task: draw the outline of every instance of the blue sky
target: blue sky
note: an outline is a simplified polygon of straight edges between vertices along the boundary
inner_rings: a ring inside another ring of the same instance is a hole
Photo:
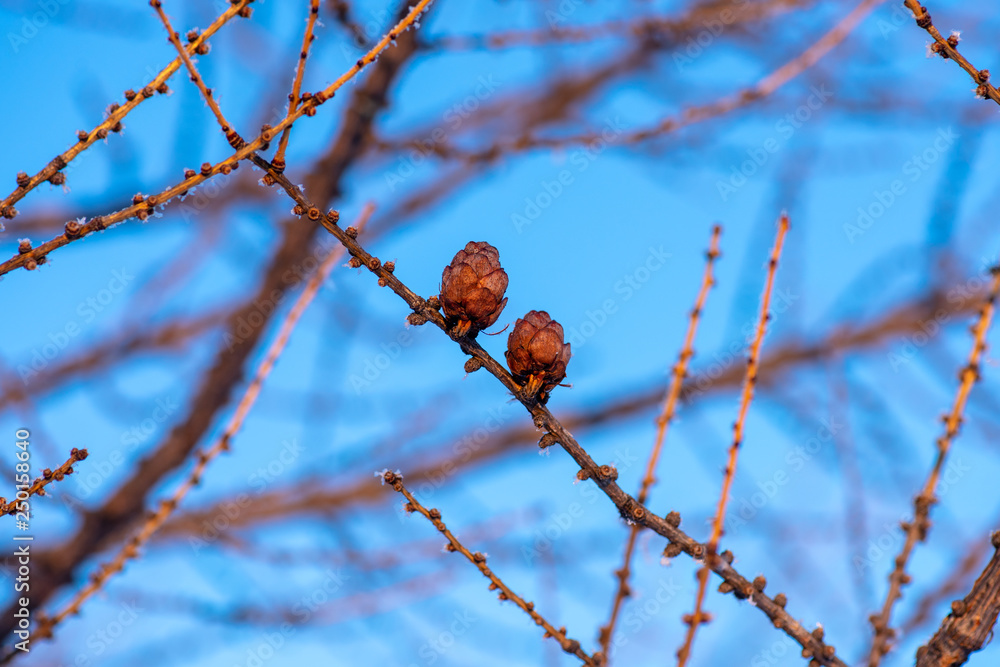
[[[610,141],[601,151],[570,147],[519,152],[479,170],[441,202],[395,226],[380,215],[457,169],[433,157],[415,161],[400,151],[368,156],[349,171],[337,207],[348,222],[371,200],[378,207],[368,246],[420,295],[436,294],[442,269],[469,239],[495,244],[511,280],[502,326],[532,309],[546,310],[576,337],[567,381],[550,400],[554,413],[587,412],[613,398],[665,386],[699,283],[711,227],[723,224],[722,255],[696,344],[695,372],[729,365],[757,311],[777,218],[784,209],[793,222],[777,276],[774,318],[764,351],[877,319],[943,280],[957,298],[976,289],[997,253],[995,106],[973,98],[971,80],[952,63],[924,57],[927,36],[889,4],[882,5],[831,55],[765,101],[643,144],[618,143],[617,137],[749,85],[803,51],[853,5],[830,3],[785,11],[754,29],[769,31],[765,42],[727,28],[693,56],[684,44],[651,57],[649,64],[605,86],[546,137],[607,128]],[[572,664],[512,605],[499,605],[471,564],[436,550],[439,536],[386,489],[382,501],[264,523],[201,547],[176,534],[154,544],[24,664],[130,664],[153,651],[161,664],[240,665],[272,647],[265,664]],[[749,577],[763,572],[807,628],[821,622],[845,660],[857,661],[869,644],[865,618],[882,600],[903,517],[931,465],[935,438],[969,347],[968,318],[953,317],[923,344],[897,338],[767,379],[752,407],[729,515],[744,517],[724,539]],[[229,455],[215,462],[184,508],[312,485],[339,488],[438,453],[492,423],[529,425],[526,414],[487,373],[464,374],[460,350],[436,329],[405,326],[406,305],[362,271],[341,266],[305,315]],[[240,304],[256,287],[292,205],[275,191],[202,213],[197,207],[237,188],[235,177],[170,205],[144,224],[134,220],[57,251],[40,271],[14,271],[1,280],[3,386],[31,386],[38,378],[22,371],[41,353],[45,371],[136,325]],[[573,462],[559,450],[542,457],[523,447],[435,482],[413,479],[458,535],[473,534],[502,578],[590,649],[607,614],[627,529],[590,483],[574,484]],[[0,77],[8,94],[0,174],[33,173],[102,118],[104,108],[167,64],[174,53],[151,9],[130,2],[27,1],[0,3]],[[92,454],[59,489],[96,505],[186,412],[193,390],[224,341],[216,327],[177,353],[140,355],[3,408],[0,433],[32,429],[36,467],[55,466],[74,445]],[[480,147],[501,135],[512,116],[484,120],[482,109],[537,93],[558,75],[583,74],[621,57],[628,43],[614,37],[574,45],[423,52],[406,66],[377,125],[381,138],[446,136],[461,146]],[[24,200],[0,237],[0,250],[12,256],[21,237],[38,244],[54,234],[24,233],[23,222],[49,215],[61,220],[111,211],[180,180],[183,169],[223,159],[230,151],[193,85],[175,76],[170,96],[155,96],[126,118],[124,133],[92,146],[67,171],[67,187],[43,185]],[[265,2],[218,34],[198,66],[245,137],[284,110],[307,4]],[[971,539],[986,540],[995,523],[996,364],[989,357],[972,399],[929,541],[916,549],[907,603],[952,573]],[[680,511],[691,535],[706,538],[738,396],[725,390],[686,405],[670,434],[651,508]],[[686,557],[660,566],[661,539],[640,537],[634,586],[640,595],[625,612],[617,663],[643,665],[671,660],[694,599],[694,566]],[[700,630],[692,664],[801,665],[797,652],[749,605],[712,593],[707,605],[718,621]],[[419,30],[434,37],[544,27],[551,17],[536,3],[437,0]],[[654,410],[577,436],[596,460],[617,462],[623,489],[635,491],[654,435]],[[338,128],[348,96],[341,95],[292,130],[288,175],[298,183]],[[930,8],[941,30],[962,29],[962,52],[982,68],[992,63],[995,19],[948,0]],[[303,87],[313,91],[338,77],[360,55],[340,26],[325,13]],[[569,0],[549,3],[571,26],[677,11],[681,3],[633,3],[611,8]],[[75,519],[55,497],[38,501],[33,527],[41,543],[53,545],[72,531]],[[212,3],[165,3],[177,30],[207,25],[216,14]],[[383,30],[387,2],[354,2],[357,22]],[[885,664],[906,664],[937,622],[907,636]],[[187,256],[194,267],[170,288],[161,288],[160,272]],[[274,617],[234,623],[232,614],[295,609],[287,629]],[[182,482],[185,466],[148,495],[161,498]],[[507,340],[504,334],[479,340],[498,359]],[[952,258],[950,272],[933,270],[941,252]],[[860,521],[862,537],[853,543],[847,525]],[[221,432],[232,405],[202,442]],[[985,665],[991,647],[972,659]]]

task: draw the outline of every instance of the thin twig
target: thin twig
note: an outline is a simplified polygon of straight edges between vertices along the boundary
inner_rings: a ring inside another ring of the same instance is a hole
[[[401,20],[364,56],[326,88],[312,95],[274,127],[265,127],[257,137],[239,149],[231,156],[214,165],[205,162],[199,172],[187,170],[183,181],[155,195],[148,196],[136,195],[131,206],[106,216],[98,216],[85,223],[74,221],[68,222],[65,233],[33,248],[27,246],[10,259],[0,264],[0,276],[21,267],[32,270],[46,261],[46,257],[49,253],[74,241],[134,217],[144,220],[159,206],[199,185],[218,173],[228,174],[238,167],[240,161],[250,158],[257,150],[265,148],[275,136],[303,116],[314,116],[318,107],[333,97],[335,93],[363,69],[374,61],[380,53],[398,38],[401,33],[409,29],[433,0],[419,0],[410,9],[407,15]]]
[[[25,498],[15,499],[7,502],[5,498],[0,497],[0,516],[7,515],[13,515],[19,512],[18,506],[28,497],[33,495],[46,496],[44,488],[53,481],[60,481],[74,472],[73,466],[88,457],[88,450],[73,448],[68,459],[55,470],[44,469],[42,475],[35,479],[27,489]]]
[[[789,223],[787,215],[782,215],[779,221],[777,235],[768,266],[768,271],[755,335],[749,350],[747,368],[742,391],[738,415],[733,427],[733,440],[730,446],[727,464],[710,537],[707,543],[705,563],[698,572],[698,586],[693,614],[684,616],[684,622],[688,626],[683,644],[677,653],[679,667],[683,667],[687,662],[696,631],[701,624],[709,622],[710,616],[702,611],[709,575],[709,564],[716,559],[719,540],[722,534],[731,485],[735,475],[739,451],[743,441],[744,424],[753,395],[757,379],[761,345],[771,316],[769,312],[770,302],[777,267]]]
[[[238,149],[243,146],[245,142],[226,119],[213,96],[211,89],[207,87],[186,49],[181,43],[179,34],[174,31],[166,14],[162,7],[162,0],[150,0],[150,4],[156,11],[168,34],[168,40],[173,44],[189,73],[190,77],[201,93],[220,126],[227,140],[234,149]]]
[[[430,521],[448,540],[447,550],[461,553],[479,569],[481,573],[491,581],[490,590],[501,590],[498,596],[500,600],[511,600],[531,617],[536,624],[544,628],[546,638],[552,637],[558,642],[564,651],[578,657],[586,666],[595,667],[598,663],[580,647],[580,642],[567,636],[565,627],[557,629],[535,610],[533,602],[527,602],[511,590],[487,565],[487,556],[479,552],[472,553],[453,535],[442,520],[440,511],[433,508],[429,510],[421,504],[403,484],[402,475],[386,470],[382,475],[382,479],[405,497],[408,502],[405,508],[407,512],[418,512]]]
[[[304,74],[304,70],[311,45],[315,38],[314,29],[318,17],[320,6],[320,0],[310,0],[310,9],[300,51],[291,93],[289,95],[289,114],[293,113],[298,106],[300,99],[301,85]],[[291,126],[285,128],[280,138],[278,147],[271,162],[275,169],[283,172],[285,165],[285,153],[291,130]]]
[[[648,459],[645,474],[636,498],[639,503],[645,504],[650,490],[656,480],[655,472],[669,425],[674,419],[677,404],[684,381],[688,377],[687,368],[694,353],[693,344],[708,292],[715,284],[713,273],[714,262],[719,256],[719,240],[722,226],[716,225],[713,229],[701,286],[690,314],[688,327],[677,362],[673,367],[671,380],[660,416],[657,420],[657,429],[654,445]],[[624,600],[632,593],[628,582],[631,571],[631,561],[637,536],[642,528],[639,524],[632,524],[626,544],[622,567],[616,571],[618,585],[608,622],[600,630],[599,640],[605,661],[610,661],[610,644],[618,616]]]
[[[613,466],[597,464],[569,432],[534,395],[527,394],[505,368],[472,338],[455,334],[433,303],[415,293],[377,258],[364,249],[350,232],[339,227],[336,220],[322,214],[300,189],[255,154],[251,160],[270,174],[278,185],[296,202],[294,213],[318,222],[341,242],[356,261],[379,278],[379,285],[388,287],[408,304],[412,312],[408,319],[413,324],[432,323],[451,337],[465,353],[477,359],[480,365],[501,382],[532,416],[536,427],[551,436],[549,440],[560,445],[574,460],[580,468],[576,478],[581,481],[592,479],[603,493],[614,503],[622,517],[641,524],[670,541],[667,550],[685,553],[697,559],[705,559],[706,545],[698,542],[679,529],[680,518],[675,512],[660,518],[621,489],[616,482],[617,472]],[[788,597],[779,593],[773,599],[764,593],[765,578],[759,576],[752,582],[741,575],[731,566],[731,559],[724,554],[719,558],[709,559],[709,567],[723,578],[726,589],[740,599],[752,599],[755,607],[768,616],[772,623],[802,646],[804,657],[813,657],[823,665],[847,667],[837,656],[834,647],[823,642],[822,636],[808,631],[784,609]]]
[[[935,41],[930,47],[931,51],[946,59],[951,59],[970,75],[977,85],[976,94],[983,99],[991,99],[1000,105],[1000,91],[989,82],[990,74],[986,69],[978,70],[963,56],[956,50],[960,39],[956,33],[945,39],[933,24],[927,9],[914,0],[904,0],[904,4],[913,12],[917,25],[927,31]]]
[[[903,547],[894,562],[894,567],[889,576],[889,587],[880,613],[872,615],[870,619],[875,633],[868,661],[869,667],[878,667],[883,656],[891,649],[890,643],[896,632],[889,625],[894,604],[902,596],[902,587],[910,581],[906,568],[916,544],[925,540],[930,527],[929,513],[932,505],[937,502],[935,493],[945,460],[958,433],[963,419],[964,408],[973,385],[980,379],[980,361],[986,349],[986,335],[990,325],[1000,287],[1000,266],[994,268],[990,291],[973,328],[973,345],[966,364],[959,373],[960,382],[950,412],[944,417],[945,431],[936,441],[937,455],[934,465],[920,493],[914,498],[914,519],[900,524],[906,535]]]
[[[156,92],[167,93],[166,81],[183,65],[181,59],[177,58],[168,65],[151,81],[137,93],[132,90],[125,91],[126,103],[122,105],[112,104],[108,117],[89,132],[81,130],[78,134],[78,142],[52,160],[36,174],[30,177],[23,172],[17,175],[18,187],[0,203],[0,216],[12,220],[18,213],[13,205],[22,199],[26,194],[45,181],[64,182],[64,177],[56,176],[64,170],[74,158],[99,140],[106,138],[109,132],[120,132],[122,127],[121,123],[125,116]],[[189,54],[194,53],[216,32],[234,16],[243,14],[252,0],[240,0],[228,8],[186,47],[185,52]]]
[[[197,462],[187,477],[170,498],[162,501],[113,559],[98,568],[87,585],[77,591],[61,610],[52,615],[39,614],[33,638],[39,639],[52,637],[53,628],[68,616],[78,612],[83,603],[99,591],[114,574],[121,571],[126,563],[139,555],[139,550],[168,519],[191,489],[199,485],[203,474],[209,463],[230,448],[230,442],[242,426],[257,398],[263,383],[286,346],[292,332],[303,314],[343,254],[342,247],[335,247],[323,260],[284,319],[277,334],[257,368],[251,381],[223,433],[211,446],[199,453]],[[370,205],[364,209],[357,224],[359,229],[365,225],[374,208]]]

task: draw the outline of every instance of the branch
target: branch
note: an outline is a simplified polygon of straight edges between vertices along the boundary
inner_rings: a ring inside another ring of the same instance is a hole
[[[109,132],[121,132],[123,118],[145,100],[153,96],[154,92],[164,93],[169,92],[165,82],[180,68],[182,63],[180,58],[173,61],[137,93],[129,88],[124,94],[126,101],[125,105],[111,104],[108,117],[89,132],[81,130],[77,135],[78,143],[56,157],[31,178],[23,171],[17,175],[17,188],[0,203],[0,216],[11,220],[19,212],[12,206],[41,183],[47,181],[59,185],[65,182],[65,176],[62,172],[73,159],[96,142],[107,137]],[[249,17],[249,4],[254,0],[240,0],[233,4],[190,42],[183,53],[207,52],[207,40],[235,15]]]
[[[951,611],[930,641],[917,650],[915,667],[956,667],[965,663],[971,653],[982,649],[985,643],[992,638],[994,625],[1000,610],[1000,532],[994,532],[990,541],[996,551],[970,592],[964,599],[952,602]]]
[[[579,641],[567,637],[565,627],[557,629],[542,617],[534,608],[534,603],[525,601],[511,590],[487,565],[487,556],[479,552],[472,553],[460,543],[442,521],[440,511],[436,509],[426,509],[403,484],[401,474],[385,471],[382,476],[384,482],[389,484],[406,498],[408,502],[405,507],[406,511],[411,513],[415,511],[427,518],[449,541],[446,550],[453,552],[458,551],[477,567],[485,577],[491,580],[490,590],[500,589],[498,596],[501,601],[510,600],[527,613],[537,624],[545,629],[545,638],[553,637],[558,642],[564,651],[580,658],[585,665],[596,667],[597,661],[581,649]]]
[[[769,307],[778,262],[789,225],[788,215],[782,215],[768,267],[768,271],[755,336],[749,350],[747,368],[743,386],[738,415],[733,427],[733,440],[729,449],[729,455],[710,537],[706,546],[706,564],[701,567],[698,573],[698,586],[693,614],[684,616],[683,620],[688,626],[684,642],[677,654],[679,667],[684,667],[689,657],[693,640],[699,626],[710,621],[710,616],[702,611],[709,575],[708,564],[717,558],[718,543],[722,533],[731,485],[735,475],[738,456],[743,440],[744,425],[757,380],[761,347],[766,330],[767,323],[771,318]]]
[[[60,466],[54,470],[46,468],[40,477],[36,478],[26,491],[26,498],[16,498],[8,503],[5,498],[0,497],[0,516],[17,514],[19,504],[32,495],[46,496],[44,488],[53,481],[61,481],[65,476],[74,473],[73,465],[89,457],[87,449],[82,449],[73,448],[68,459]]]
[[[993,268],[993,277],[989,294],[981,309],[979,317],[973,329],[973,345],[966,366],[959,372],[960,383],[950,411],[944,418],[945,430],[936,442],[938,453],[935,462],[922,490],[914,499],[914,520],[900,524],[906,535],[904,544],[889,577],[889,588],[881,612],[870,617],[875,634],[868,662],[869,667],[878,667],[882,658],[890,649],[890,643],[896,632],[889,625],[893,606],[902,595],[902,587],[912,579],[906,572],[906,566],[917,543],[926,540],[930,525],[929,515],[931,506],[937,502],[935,493],[945,460],[962,422],[965,405],[974,383],[980,379],[980,360],[986,348],[986,334],[990,325],[1000,287],[1000,266]]]
[[[134,197],[132,205],[109,215],[95,217],[85,223],[74,221],[67,222],[64,233],[34,248],[27,241],[21,245],[17,254],[10,259],[0,264],[0,276],[21,267],[33,271],[39,264],[44,264],[49,253],[72,242],[131,218],[146,219],[159,206],[178,196],[181,196],[218,173],[227,174],[238,168],[240,161],[250,158],[258,150],[265,150],[275,136],[303,116],[313,116],[319,106],[333,97],[338,90],[368,65],[375,61],[381,52],[397,40],[402,33],[410,28],[432,0],[419,0],[401,21],[346,72],[324,89],[312,95],[296,110],[291,112],[274,127],[265,126],[257,137],[244,145],[231,156],[214,165],[207,162],[202,165],[200,171],[186,170],[184,180],[155,195],[145,196],[139,194]]]
[[[688,327],[678,359],[672,370],[671,380],[661,414],[657,421],[658,426],[653,448],[648,459],[646,470],[636,500],[642,504],[646,503],[650,489],[656,481],[655,472],[668,427],[673,420],[684,380],[688,375],[687,370],[689,362],[694,354],[693,343],[708,292],[715,284],[713,273],[714,262],[720,254],[718,248],[721,227],[716,225],[713,230],[701,287],[690,315]],[[606,661],[610,659],[609,649],[618,615],[625,598],[632,594],[628,582],[631,570],[630,566],[635,544],[640,528],[639,524],[632,524],[626,544],[622,567],[616,571],[618,585],[608,623],[600,629],[599,639],[603,655]]]
[[[301,82],[304,75],[304,69],[311,45],[315,38],[314,29],[318,17],[320,6],[320,0],[310,0],[310,9],[304,34],[291,93],[289,95],[289,115],[295,111],[300,101]],[[274,157],[271,162],[278,171],[283,171],[285,166],[285,153],[292,127],[287,127],[282,134]]]
[[[245,365],[258,344],[277,309],[261,310],[261,304],[281,302],[299,281],[288,282],[289,271],[297,274],[317,229],[316,225],[296,221],[281,225],[282,235],[258,284],[231,313],[224,337],[226,344],[220,348],[191,399],[187,413],[173,426],[169,434],[131,471],[129,476],[100,506],[87,510],[75,532],[58,545],[39,554],[36,563],[41,564],[32,575],[32,603],[40,607],[62,586],[72,581],[75,573],[90,556],[125,536],[125,531],[143,514],[147,494],[165,477],[184,463],[194,448],[216,421],[218,412],[231,400],[234,389],[243,381]],[[387,105],[387,93],[401,68],[416,50],[415,35],[407,33],[399,38],[397,47],[382,55],[363,84],[353,91],[338,132],[331,146],[306,177],[304,185],[326,204],[339,195],[344,177],[350,167],[369,146],[367,139],[378,112]],[[0,634],[9,635],[14,628],[14,606],[9,604],[0,618]],[[250,317],[258,317],[263,321],[248,333],[240,328],[240,323]],[[406,16],[405,3],[397,15],[400,19]]]
[[[933,24],[927,9],[914,0],[904,0],[904,4],[913,12],[917,25],[927,31],[935,41],[930,48],[931,52],[936,53],[945,59],[951,59],[970,75],[977,85],[976,94],[983,99],[991,99],[1000,105],[1000,92],[989,82],[990,74],[988,70],[977,70],[956,48],[959,42],[958,34],[954,33],[946,39],[941,34]]]
[[[111,561],[101,566],[85,587],[80,590],[54,615],[39,614],[34,635],[35,639],[50,638],[55,626],[71,614],[78,613],[83,603],[99,591],[114,574],[121,571],[128,561],[138,557],[140,549],[172,514],[190,490],[199,485],[209,463],[230,448],[230,443],[242,426],[272,368],[284,350],[294,328],[343,253],[343,249],[337,246],[326,256],[318,269],[313,273],[303,291],[283,321],[277,334],[257,368],[229,423],[219,438],[209,447],[199,454],[197,462],[185,480],[169,499],[160,502],[158,509],[149,516],[137,532]],[[363,227],[373,210],[367,206],[357,226]]]
[[[352,265],[366,268],[378,277],[380,286],[388,287],[405,301],[412,311],[407,320],[414,325],[432,323],[450,336],[465,353],[475,358],[477,368],[485,368],[504,385],[532,416],[536,427],[545,432],[540,444],[560,444],[581,468],[576,477],[581,481],[593,479],[599,488],[617,507],[621,516],[649,528],[670,541],[664,555],[686,553],[697,559],[704,559],[707,552],[706,545],[699,543],[678,528],[680,516],[673,512],[665,518],[655,515],[622,490],[616,483],[617,471],[610,465],[598,465],[569,432],[534,395],[524,391],[507,370],[472,338],[459,335],[449,327],[433,301],[420,297],[402,282],[376,257],[367,252],[356,240],[356,230],[340,228],[335,221],[321,212],[300,189],[255,154],[251,159],[259,166],[265,169],[296,203],[295,214],[318,222],[344,245],[352,256]],[[815,658],[820,664],[847,667],[837,656],[833,646],[824,643],[821,634],[809,632],[784,609],[788,597],[781,593],[773,599],[764,593],[765,579],[759,576],[752,583],[731,567],[732,554],[726,552],[719,558],[707,560],[709,567],[723,578],[727,590],[741,599],[751,598],[755,606],[768,616],[776,627],[785,632],[803,647],[802,656]]]

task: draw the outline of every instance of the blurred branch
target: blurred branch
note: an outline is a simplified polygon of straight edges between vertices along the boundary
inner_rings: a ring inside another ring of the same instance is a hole
[[[62,544],[37,554],[33,562],[32,603],[41,606],[61,586],[71,581],[74,573],[86,559],[118,537],[142,515],[146,494],[164,477],[184,462],[197,443],[213,425],[219,412],[228,402],[232,391],[242,381],[244,364],[253,351],[275,309],[262,310],[260,304],[271,304],[295,285],[287,281],[287,274],[305,254],[317,228],[304,220],[284,225],[283,236],[262,276],[257,292],[232,313],[227,324],[227,346],[220,349],[213,365],[205,374],[190,404],[189,412],[171,431],[159,447],[133,469],[129,477],[100,507],[87,511],[75,533]],[[318,196],[325,207],[339,194],[343,175],[367,146],[365,141],[377,112],[385,106],[387,91],[400,69],[415,51],[414,33],[410,31],[398,36],[397,47],[382,54],[365,81],[354,90],[336,141],[306,180],[306,186]],[[0,634],[9,635],[14,626],[13,607],[9,607],[0,624]],[[240,331],[240,323],[250,316],[258,316],[264,321],[244,336]]]

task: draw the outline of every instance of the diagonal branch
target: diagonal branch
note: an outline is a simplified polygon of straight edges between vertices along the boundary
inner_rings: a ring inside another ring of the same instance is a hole
[[[976,94],[983,99],[991,99],[1000,105],[1000,91],[989,82],[990,74],[986,69],[978,70],[963,56],[958,52],[957,47],[959,40],[957,33],[945,39],[933,24],[931,17],[926,8],[922,6],[915,0],[904,0],[904,4],[913,12],[917,25],[927,31],[930,36],[935,40],[930,49],[945,59],[951,59],[970,75],[977,85]]]
[[[188,476],[169,499],[160,502],[157,510],[150,515],[132,538],[123,546],[112,560],[100,567],[95,575],[57,613],[50,615],[39,614],[33,635],[35,639],[50,638],[56,625],[70,615],[78,613],[83,603],[99,591],[114,574],[120,572],[128,561],[138,557],[139,551],[174,512],[189,491],[199,485],[206,468],[216,457],[230,449],[230,443],[240,429],[259,395],[261,387],[283,351],[296,325],[343,254],[342,247],[335,247],[326,257],[311,277],[297,300],[286,316],[276,336],[258,365],[253,377],[228,424],[219,438],[201,453]],[[365,225],[373,210],[369,205],[365,210],[358,224],[359,229]]]
[[[136,195],[131,206],[105,216],[98,216],[85,223],[71,221],[67,223],[64,233],[34,248],[26,242],[12,258],[0,264],[0,276],[19,268],[33,270],[47,261],[47,255],[54,250],[116,224],[134,218],[145,220],[159,206],[181,195],[219,173],[227,174],[238,168],[240,162],[253,156],[257,150],[264,150],[275,136],[303,116],[315,116],[318,107],[333,97],[335,93],[366,67],[374,62],[389,45],[397,42],[427,8],[433,0],[419,0],[395,26],[368,52],[331,84],[313,95],[274,127],[265,126],[256,138],[246,143],[232,155],[216,164],[204,163],[199,171],[186,170],[184,180],[154,195]]]
[[[400,474],[386,471],[382,475],[383,483],[388,483],[407,499],[406,511],[419,513],[429,520],[448,540],[447,550],[460,553],[476,566],[484,576],[491,580],[490,590],[500,590],[499,597],[501,601],[510,600],[527,613],[535,623],[545,629],[545,638],[554,638],[560,645],[564,651],[580,658],[582,662],[590,667],[596,667],[599,663],[582,649],[578,641],[567,636],[565,627],[557,629],[536,611],[533,602],[527,602],[511,590],[487,565],[487,556],[480,552],[472,553],[454,536],[444,523],[439,510],[425,508],[404,485]]]
[[[388,287],[406,302],[412,311],[407,320],[414,325],[432,323],[451,337],[465,353],[475,358],[479,368],[485,368],[504,385],[532,416],[536,428],[544,431],[543,440],[547,445],[558,443],[574,460],[580,468],[576,478],[581,481],[592,479],[603,493],[614,503],[622,517],[649,528],[669,541],[667,549],[685,553],[697,559],[705,559],[707,548],[679,529],[680,516],[673,512],[665,518],[654,514],[622,490],[617,483],[617,471],[611,465],[598,465],[567,430],[536,397],[518,384],[507,370],[472,338],[458,335],[447,323],[433,302],[419,296],[402,282],[381,260],[367,252],[356,240],[356,231],[351,228],[342,229],[307,198],[303,192],[261,158],[254,154],[252,161],[270,174],[275,181],[296,202],[295,213],[318,222],[344,245],[352,256],[352,265],[366,268],[379,278],[379,285]],[[822,635],[809,632],[784,609],[788,597],[779,593],[773,600],[763,592],[767,581],[759,576],[752,583],[731,567],[731,554],[707,560],[708,566],[723,578],[727,591],[742,599],[750,599],[773,623],[803,647],[802,656],[813,658],[823,665],[847,666],[836,655],[834,647],[823,642]]]
[[[235,388],[243,379],[244,366],[256,347],[275,308],[261,309],[261,304],[273,304],[284,298],[287,291],[294,287],[286,278],[304,256],[318,227],[306,220],[283,225],[283,235],[256,291],[248,294],[245,302],[233,310],[227,324],[225,338],[229,343],[220,348],[199,387],[193,392],[188,413],[176,424],[160,445],[133,469],[129,478],[100,506],[86,511],[79,526],[61,545],[35,555],[32,577],[32,604],[40,607],[62,586],[70,582],[76,572],[89,557],[125,535],[124,531],[143,513],[147,492],[185,461],[198,442],[213,425],[219,411],[228,403]],[[335,142],[305,180],[306,187],[326,205],[340,193],[341,183],[349,168],[368,147],[367,139],[378,111],[387,104],[387,92],[401,68],[416,51],[415,35],[408,32],[400,37],[396,48],[385,53],[373,67],[367,79],[353,93]],[[14,606],[8,606],[0,622],[0,634],[8,636],[14,627]],[[263,321],[246,334],[239,325],[251,316]],[[408,15],[405,3],[397,16],[403,18]]]
[[[109,132],[121,132],[124,117],[156,92],[167,93],[166,81],[180,68],[182,63],[180,58],[173,61],[137,93],[132,89],[125,91],[126,104],[112,104],[108,117],[89,132],[81,130],[78,134],[78,143],[57,156],[31,178],[24,171],[17,175],[17,188],[0,202],[0,217],[11,219],[18,215],[14,205],[41,183],[47,181],[57,184],[65,183],[65,176],[62,172],[74,158],[99,140],[106,138]],[[187,54],[194,53],[207,46],[207,40],[236,15],[248,16],[249,4],[254,0],[238,0],[228,8],[200,34],[195,37],[183,52]]]
[[[733,440],[729,449],[729,455],[710,537],[706,546],[706,564],[701,567],[698,573],[698,586],[693,614],[685,616],[683,620],[688,627],[683,644],[677,653],[678,667],[682,667],[687,663],[697,628],[710,620],[710,616],[702,611],[709,575],[709,563],[716,559],[719,540],[722,534],[731,485],[735,475],[739,451],[743,442],[744,424],[756,385],[760,360],[760,351],[768,322],[771,318],[769,307],[778,262],[789,225],[788,216],[783,214],[779,222],[777,235],[771,256],[754,339],[750,347],[738,415],[733,427]]]
[[[965,663],[971,653],[982,649],[992,637],[1000,606],[1000,533],[994,532],[990,540],[996,551],[970,592],[964,599],[952,601],[951,611],[931,640],[917,651],[915,667],[956,667]]]
[[[53,481],[61,481],[65,476],[74,473],[74,465],[88,457],[88,450],[73,448],[68,459],[64,463],[54,470],[46,468],[41,476],[35,479],[31,485],[25,490],[26,496],[22,499],[15,498],[8,503],[5,498],[0,497],[0,516],[13,515],[19,511],[18,507],[23,500],[33,495],[46,496],[45,487]]]
[[[979,317],[972,330],[973,343],[966,366],[962,368],[959,375],[960,381],[950,412],[944,417],[945,431],[936,442],[938,453],[933,467],[921,491],[914,499],[914,520],[900,524],[905,533],[905,541],[889,576],[889,588],[880,613],[872,615],[870,619],[875,633],[868,661],[869,667],[878,667],[883,656],[891,649],[890,643],[896,632],[889,625],[894,604],[902,595],[902,587],[910,581],[906,568],[916,544],[925,540],[930,527],[929,513],[932,505],[937,502],[935,493],[945,460],[958,433],[963,419],[964,408],[973,385],[980,379],[980,362],[986,348],[986,337],[994,312],[997,298],[1000,293],[1000,266],[994,270],[989,294],[980,311]]]
[[[721,227],[716,225],[713,229],[701,286],[689,319],[689,324],[677,362],[673,367],[671,380],[661,414],[657,421],[658,426],[653,447],[648,460],[646,470],[637,497],[638,503],[645,504],[651,487],[656,481],[655,472],[669,425],[673,420],[683,384],[688,375],[687,370],[689,362],[694,354],[693,344],[704,305],[709,291],[715,284],[713,273],[714,262],[720,254],[718,249]],[[622,567],[616,571],[618,585],[607,624],[600,629],[599,641],[605,661],[610,661],[610,646],[618,615],[624,601],[630,594],[629,578],[633,551],[640,528],[639,524],[632,524],[626,544]]]

